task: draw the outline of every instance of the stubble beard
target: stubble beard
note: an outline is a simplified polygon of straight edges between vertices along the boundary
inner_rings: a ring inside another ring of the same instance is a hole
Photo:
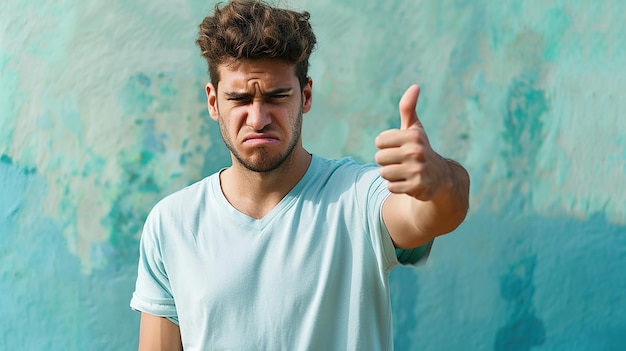
[[[225,127],[225,124],[220,113],[219,119],[220,121],[219,125],[223,140],[225,144],[240,165],[250,171],[258,173],[267,173],[275,171],[285,164],[291,157],[295,148],[299,141],[301,136],[301,132],[303,115],[301,106],[299,111],[292,126],[292,137],[285,152],[273,155],[270,152],[267,147],[260,147],[255,149],[253,156],[248,159],[243,158],[234,146],[229,134]],[[253,158],[257,160],[255,162]]]

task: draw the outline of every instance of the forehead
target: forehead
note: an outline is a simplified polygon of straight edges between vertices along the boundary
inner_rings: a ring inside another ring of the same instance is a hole
[[[269,59],[264,59],[260,60],[249,60],[237,61],[223,64],[218,67],[220,78],[218,85],[222,88],[229,90],[247,90],[259,86],[263,89],[274,87],[293,87],[299,83],[295,73],[295,64],[292,64],[277,60]]]

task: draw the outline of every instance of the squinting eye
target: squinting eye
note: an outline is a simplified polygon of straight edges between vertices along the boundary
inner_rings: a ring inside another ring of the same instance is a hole
[[[252,100],[250,98],[244,97],[231,97],[226,99],[234,105],[245,105],[251,103]]]

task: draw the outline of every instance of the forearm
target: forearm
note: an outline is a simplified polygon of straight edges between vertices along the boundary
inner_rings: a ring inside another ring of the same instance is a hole
[[[450,231],[452,231],[462,223],[466,216],[469,209],[470,178],[468,173],[462,165],[451,159],[445,159],[450,169],[450,175],[452,182],[452,186],[449,193],[449,202],[448,204],[455,214],[451,215],[456,219],[456,223]]]
[[[469,175],[461,165],[451,160],[445,160],[448,170],[447,174],[430,200],[422,201],[405,194],[392,194],[383,207],[383,216],[388,229],[396,247],[403,248],[412,248],[422,245],[436,237],[450,232],[457,228],[462,222],[467,214],[469,201]]]
[[[465,168],[455,161],[450,159],[445,159],[449,169],[448,179],[439,188],[433,197],[431,201],[422,201],[414,200],[415,207],[414,212],[416,220],[416,225],[422,226],[424,231],[432,233],[436,236],[448,233],[454,230],[462,223],[466,216],[469,206],[469,193],[470,181],[469,176]]]
[[[178,326],[165,318],[152,315],[146,313],[142,313],[140,325],[140,337],[138,351],[153,351],[157,350],[168,351],[182,350],[180,331]]]

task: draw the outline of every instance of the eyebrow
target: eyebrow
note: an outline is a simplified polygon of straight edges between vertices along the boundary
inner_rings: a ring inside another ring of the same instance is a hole
[[[262,94],[265,98],[280,94],[289,93],[293,91],[293,88],[289,87],[280,87],[282,88],[277,88],[269,91]],[[249,98],[253,96],[254,94],[249,93],[245,92],[226,92],[224,93],[227,99],[236,99]]]

